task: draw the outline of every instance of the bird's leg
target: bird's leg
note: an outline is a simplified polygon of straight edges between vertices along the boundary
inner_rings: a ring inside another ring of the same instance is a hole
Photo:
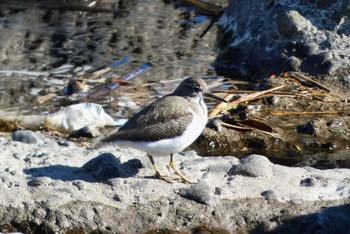
[[[154,159],[153,159],[152,155],[147,154],[148,157],[151,162],[151,163],[153,166],[156,173],[155,175],[156,177],[165,181],[169,183],[173,183],[170,181],[166,178],[164,177],[166,176],[161,175],[157,166],[155,163]]]
[[[170,161],[169,165],[174,171],[181,179],[183,182],[188,183],[196,183],[186,178],[179,170],[175,165],[173,159],[173,154],[171,154],[170,157]]]

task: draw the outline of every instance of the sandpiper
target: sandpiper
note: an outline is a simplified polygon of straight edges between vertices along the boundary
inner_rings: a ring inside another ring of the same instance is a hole
[[[146,152],[153,166],[156,173],[156,177],[168,181],[160,172],[154,161],[153,156],[170,156],[170,166],[183,182],[194,183],[186,178],[175,165],[173,159],[173,154],[182,151],[196,140],[203,130],[208,120],[208,112],[207,107],[203,100],[203,94],[210,96],[221,101],[226,101],[208,92],[208,88],[206,83],[203,79],[190,77],[182,81],[174,92],[154,101],[132,117],[118,130],[114,130],[107,136],[101,140],[101,143],[106,142],[112,142],[118,145],[127,146]]]

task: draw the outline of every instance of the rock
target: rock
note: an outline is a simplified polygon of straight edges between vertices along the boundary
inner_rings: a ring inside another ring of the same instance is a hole
[[[57,232],[55,230],[55,226],[50,223],[45,221],[45,222],[42,223],[36,227],[35,226],[34,233],[49,234]]]
[[[103,182],[107,182],[111,179],[120,177],[125,178],[133,176],[138,172],[138,170],[141,166],[141,162],[136,159],[132,159],[127,162],[122,164],[119,159],[112,154],[108,153],[104,153],[89,161],[83,165],[83,168],[93,175],[96,180]]]
[[[300,186],[308,187],[312,187],[316,185],[317,184],[317,180],[316,179],[312,177],[309,177],[300,181]]]
[[[210,187],[203,181],[198,182],[200,183],[195,184],[188,188],[184,188],[180,190],[179,191],[179,195],[186,198],[202,204],[209,205],[212,199],[212,193]]]
[[[217,226],[228,233],[244,231],[248,233],[289,229],[291,233],[299,233],[303,230],[314,230],[316,220],[323,228],[339,227],[339,233],[346,233],[349,229],[350,218],[347,214],[350,197],[350,169],[319,170],[309,167],[302,168],[277,165],[270,162],[263,156],[253,155],[239,161],[234,156],[216,157],[200,157],[192,151],[184,155],[176,154],[176,163],[182,171],[192,179],[198,179],[200,183],[190,185],[174,180],[172,184],[155,178],[153,169],[144,153],[130,148],[107,145],[97,149],[88,149],[66,146],[49,147],[45,145],[27,144],[0,138],[0,200],[7,202],[1,204],[0,217],[4,233],[14,231],[5,227],[13,226],[18,231],[25,233],[52,233],[52,231],[63,233],[76,231],[81,233],[98,231],[102,233],[136,233],[140,230],[159,232],[165,228],[172,231],[190,232],[201,226],[207,226],[218,231]],[[169,162],[169,157],[157,157],[156,162],[163,175]],[[238,165],[238,173],[232,173],[234,165]],[[314,220],[313,216],[326,218]]]
[[[230,175],[237,175],[235,174],[250,176],[255,177],[268,176],[272,176],[272,165],[273,165],[266,157],[259,155],[251,155],[247,157],[241,160],[240,159],[240,164],[236,165],[234,165],[228,173]]]
[[[21,130],[14,132],[12,135],[12,140],[30,144],[33,144],[42,145],[46,143],[46,139],[44,135],[40,133],[31,131],[29,130]]]
[[[324,138],[328,138],[331,137],[330,131],[329,131],[326,120],[322,118],[317,118],[319,119],[314,119],[310,121],[303,125],[299,125],[296,130],[298,131],[296,132],[303,134],[307,134],[311,135],[313,134],[316,136],[321,136],[321,134]]]
[[[301,180],[300,182],[300,186],[307,187],[326,186],[328,183],[328,182],[326,178],[320,176],[312,177],[312,176]]]
[[[271,190],[265,190],[267,191],[263,191],[261,194],[261,196],[265,197],[266,200],[270,200],[277,199],[279,198],[277,193],[275,191]]]
[[[327,209],[321,212],[317,212],[309,215],[304,215],[298,216],[289,220],[284,224],[277,227],[270,233],[332,233],[348,233],[350,229],[350,225],[345,218],[350,210],[350,205],[346,205],[337,207]],[[336,216],[332,215],[337,212]]]
[[[350,19],[346,15],[342,2],[348,2],[339,0],[335,1],[300,1],[296,0],[268,1],[250,0],[246,1],[230,0],[228,6],[218,22],[219,30],[217,39],[218,49],[218,55],[215,62],[217,72],[226,76],[240,77],[244,78],[248,77],[259,78],[281,73],[289,70],[305,72],[317,76],[328,75],[332,76],[332,84],[336,85],[338,81],[348,85],[344,80],[350,75],[350,69],[348,65],[350,61],[350,49],[347,45],[350,38]],[[317,4],[321,2],[326,4]]]
[[[310,135],[314,134],[315,130],[314,127],[311,122],[310,122],[306,123],[307,124],[297,126],[297,129],[296,129],[298,133],[302,134],[306,134]]]
[[[74,142],[65,140],[58,140],[57,143],[59,146],[71,147],[75,147],[75,146]]]

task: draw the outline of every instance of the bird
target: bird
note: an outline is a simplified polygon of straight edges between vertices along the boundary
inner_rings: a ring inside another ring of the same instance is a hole
[[[182,151],[196,140],[202,132],[206,125],[208,120],[208,110],[204,100],[204,95],[214,98],[221,101],[227,101],[208,92],[208,87],[205,81],[199,77],[190,77],[183,80],[173,92],[154,101],[130,118],[122,127],[114,130],[100,140],[100,143],[112,143],[117,145],[131,147],[146,152],[147,155],[155,171],[155,176],[160,179],[170,182],[167,176],[163,176],[156,165],[153,157],[162,156],[170,156],[170,160],[169,165],[184,183],[194,183],[182,174],[180,170],[175,166],[174,159],[174,154]]]

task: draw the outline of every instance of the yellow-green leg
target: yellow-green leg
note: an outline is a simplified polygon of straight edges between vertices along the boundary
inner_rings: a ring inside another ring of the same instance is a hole
[[[170,161],[169,165],[174,171],[181,179],[183,182],[188,183],[196,183],[188,179],[180,172],[178,168],[176,168],[176,167],[173,160],[173,154],[171,154],[170,157]]]
[[[151,163],[153,166],[156,173],[155,175],[156,177],[165,181],[169,183],[173,183],[167,179],[166,176],[161,175],[161,174],[152,156],[148,154],[147,155],[148,157],[151,162]]]

